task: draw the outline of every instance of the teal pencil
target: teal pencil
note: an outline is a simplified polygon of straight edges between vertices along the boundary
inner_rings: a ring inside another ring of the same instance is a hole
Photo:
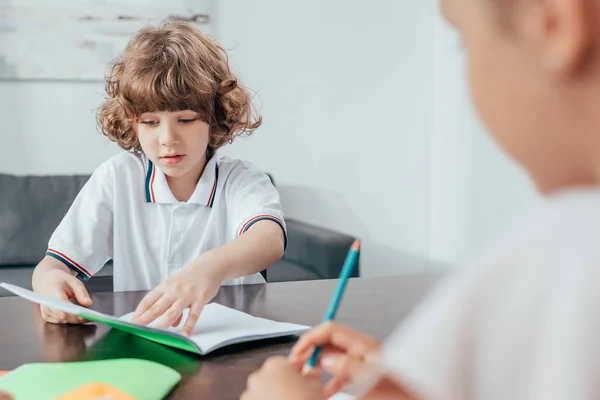
[[[360,249],[360,240],[355,240],[350,249],[346,258],[342,269],[340,273],[338,285],[324,318],[324,322],[330,321],[334,319],[338,309],[350,275],[357,261]],[[318,346],[314,351],[311,357],[304,367],[304,372],[314,368],[317,364],[322,347]]]

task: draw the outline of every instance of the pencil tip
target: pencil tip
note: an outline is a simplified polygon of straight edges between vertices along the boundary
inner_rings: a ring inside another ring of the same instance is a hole
[[[360,242],[357,238],[353,243],[352,245],[352,249],[356,250],[357,251],[361,250],[360,249]]]

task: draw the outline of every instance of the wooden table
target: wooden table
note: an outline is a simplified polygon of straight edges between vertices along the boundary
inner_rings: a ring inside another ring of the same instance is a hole
[[[245,387],[247,376],[258,368],[268,356],[288,353],[293,343],[290,339],[279,339],[230,347],[202,357],[163,346],[101,325],[63,326],[44,323],[41,319],[38,306],[19,297],[0,298],[0,370],[14,369],[23,363],[92,360],[134,357],[156,361],[177,369],[184,377],[168,398],[173,399],[238,399]],[[415,275],[411,276],[376,278],[357,278],[350,281],[338,314],[338,321],[381,339],[385,338],[434,284],[440,277],[433,275]],[[337,281],[318,281],[223,287],[216,298],[215,302],[261,317],[313,326],[319,323],[326,308]],[[93,293],[93,309],[113,315],[121,315],[133,311],[146,292]]]

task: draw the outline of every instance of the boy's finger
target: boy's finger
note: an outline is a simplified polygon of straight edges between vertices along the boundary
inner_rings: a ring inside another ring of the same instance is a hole
[[[85,286],[80,280],[75,277],[70,277],[67,281],[70,288],[77,302],[83,306],[92,306],[92,301],[89,295]]]
[[[181,319],[183,312],[187,305],[181,300],[177,300],[167,309],[160,319],[160,322],[156,324],[156,328],[164,329],[172,326],[174,322]]]
[[[132,321],[136,319],[144,313],[151,307],[155,304],[154,303],[160,299],[162,295],[162,291],[159,290],[159,288],[155,288],[147,294],[146,294],[142,300],[138,305],[132,317]]]
[[[177,320],[170,326],[175,327],[179,326],[182,320],[183,316],[183,314],[181,314]]]
[[[60,324],[61,322],[61,314],[65,314],[62,312],[48,307],[42,306],[44,308],[41,313],[44,320],[44,321],[56,324]]]
[[[149,308],[141,314],[134,320],[132,318],[132,322],[137,323],[143,325],[147,325],[154,321],[158,318],[162,316],[165,311],[173,304],[174,300],[165,296],[162,296]]]
[[[64,323],[71,324],[82,324],[86,322],[87,321],[83,318],[76,315],[68,314],[65,313],[63,317]]]
[[[188,336],[191,334],[194,328],[202,310],[204,306],[204,302],[196,301],[191,307],[185,324],[182,330],[182,334]]]
[[[69,323],[74,324],[80,324],[90,322],[84,318],[74,315],[68,314],[62,311],[57,310],[46,306],[41,306],[40,310],[42,318],[44,321],[56,324],[65,324]]]
[[[83,320],[81,317],[56,310],[53,310],[51,317],[52,318],[54,323],[63,324],[81,324]]]
[[[54,312],[47,313],[44,319],[47,322],[55,324],[66,324],[67,322],[67,317],[66,313],[54,311]]]
[[[48,314],[43,316],[43,320],[48,323],[57,324],[59,324],[60,323],[58,319],[53,315]]]

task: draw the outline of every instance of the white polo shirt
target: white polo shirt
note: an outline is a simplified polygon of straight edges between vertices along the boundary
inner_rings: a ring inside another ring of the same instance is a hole
[[[583,400],[600,398],[600,310],[600,189],[568,191],[552,197],[541,211],[508,235],[463,273],[447,279],[384,344],[380,367],[422,399],[449,400],[483,399],[488,400],[522,399],[533,400]]]
[[[80,192],[64,218],[51,237],[47,254],[59,260],[77,272],[80,278],[87,280],[100,270],[108,260],[113,259],[114,290],[149,290],[179,271],[202,253],[226,244],[245,232],[258,220],[271,220],[279,224],[285,232],[285,226],[279,195],[268,176],[246,162],[214,156],[208,162],[193,194],[187,202],[179,202],[171,192],[163,172],[141,153],[125,152],[110,159],[97,168]],[[265,279],[258,273],[253,275],[227,281],[223,284],[263,283]]]

